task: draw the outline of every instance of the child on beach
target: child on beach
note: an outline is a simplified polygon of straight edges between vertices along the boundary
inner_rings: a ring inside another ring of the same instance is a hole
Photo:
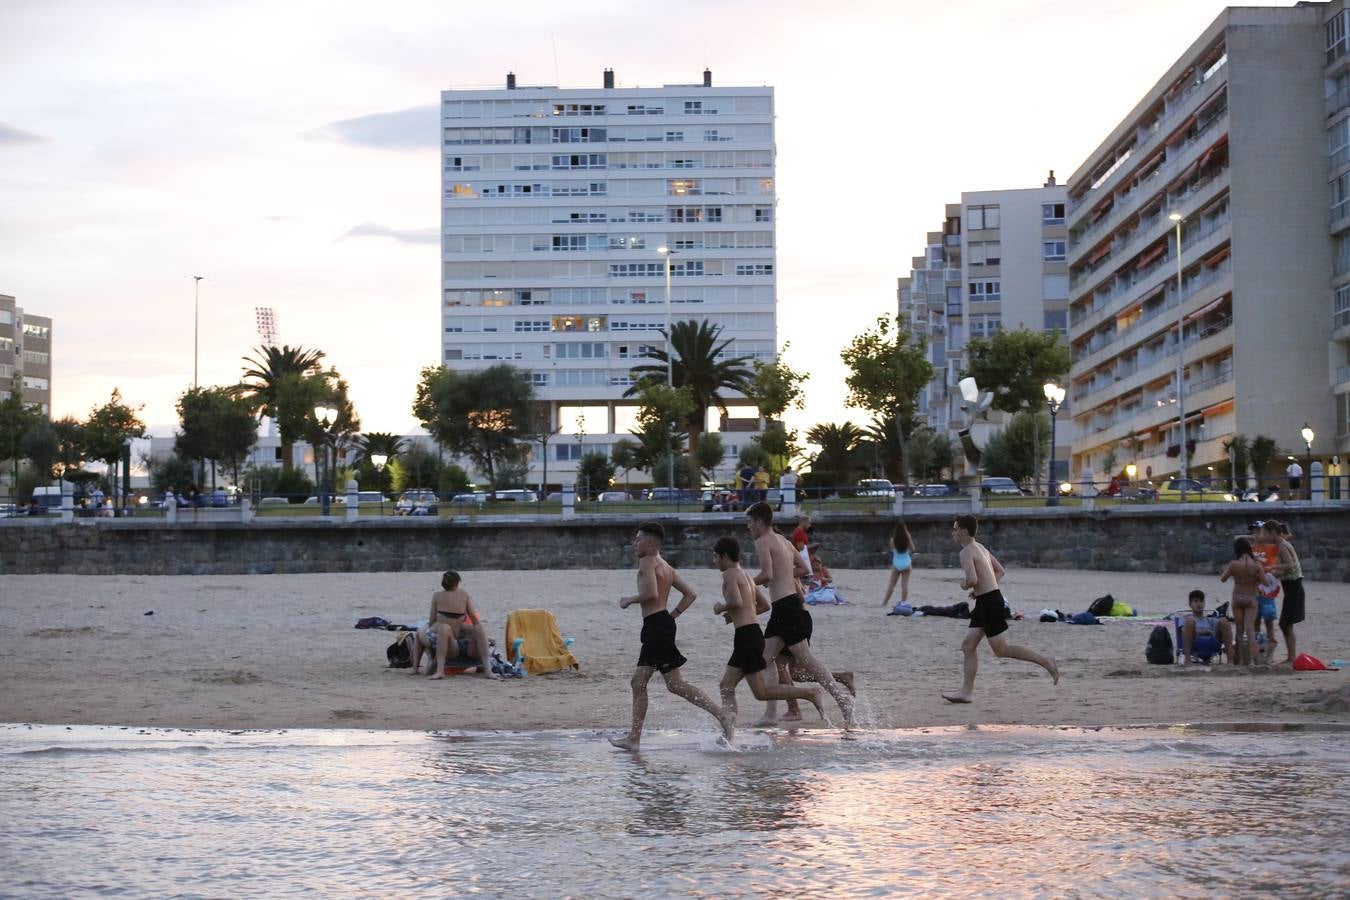
[[[889,604],[898,579],[901,584],[901,603],[908,603],[908,586],[913,566],[912,558],[913,542],[911,536],[903,522],[897,522],[888,543],[891,566],[889,583],[882,604],[883,608]]]
[[[1253,555],[1251,542],[1246,537],[1239,537],[1233,543],[1233,559],[1220,575],[1220,582],[1226,582],[1231,578],[1233,582],[1231,609],[1235,621],[1237,661],[1243,665],[1252,665],[1256,646],[1256,622],[1258,607],[1258,586],[1264,574],[1261,565]]]
[[[1258,617],[1257,630],[1260,631],[1262,624],[1265,629],[1265,645],[1262,651],[1266,662],[1270,662],[1279,643],[1276,637],[1277,599],[1281,591],[1280,581],[1268,570],[1258,585]]]

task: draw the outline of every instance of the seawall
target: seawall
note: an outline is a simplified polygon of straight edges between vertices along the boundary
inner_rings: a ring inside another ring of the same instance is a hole
[[[634,564],[629,546],[641,515],[583,515],[566,521],[556,517],[409,519],[378,518],[331,523],[307,519],[260,519],[248,524],[234,522],[169,524],[156,520],[78,520],[70,525],[0,519],[0,574],[228,574],[516,569],[624,568]],[[1301,505],[1195,505],[1183,507],[1114,508],[1097,511],[1037,509],[987,510],[980,518],[980,536],[1006,565],[1087,570],[1215,574],[1231,556],[1232,539],[1257,517],[1276,517],[1289,523],[1308,578],[1350,582],[1350,509]],[[886,565],[885,543],[895,519],[891,514],[817,514],[812,537],[825,564],[835,568],[868,568]],[[744,561],[754,564],[753,546],[741,515],[693,514],[655,517],[667,528],[666,557],[679,567],[708,566],[710,545],[720,536],[731,533],[741,540]],[[917,546],[916,564],[921,567],[954,566],[958,555],[950,535],[951,520],[966,509],[927,503],[924,510],[904,516]]]

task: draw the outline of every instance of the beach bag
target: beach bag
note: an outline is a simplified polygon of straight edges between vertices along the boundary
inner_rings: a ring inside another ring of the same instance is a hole
[[[1110,594],[1108,594],[1093,601],[1087,611],[1098,617],[1107,616],[1111,616],[1115,600]]]
[[[1146,647],[1146,659],[1148,663],[1165,665],[1172,664],[1175,660],[1171,632],[1166,626],[1160,625],[1152,627]]]
[[[412,654],[411,647],[413,636],[411,633],[398,639],[388,647],[386,652],[389,668],[408,668],[412,666],[411,658]]]
[[[1084,612],[1072,615],[1068,620],[1069,624],[1082,625],[1099,625],[1100,623],[1097,617],[1092,612]]]

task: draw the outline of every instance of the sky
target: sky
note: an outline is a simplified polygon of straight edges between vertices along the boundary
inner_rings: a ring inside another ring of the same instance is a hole
[[[193,377],[193,275],[201,275],[198,361],[201,384],[234,384],[258,342],[254,308],[275,309],[279,342],[320,349],[348,381],[364,430],[408,433],[418,427],[410,410],[421,367],[437,364],[440,350],[438,101],[441,89],[503,85],[508,70],[523,84],[599,86],[603,68],[614,68],[619,87],[698,82],[707,66],[718,84],[768,84],[776,89],[779,333],[790,366],[810,373],[805,410],[787,415],[792,427],[869,418],[846,407],[840,352],[852,337],[895,310],[896,283],[961,191],[1039,187],[1051,168],[1063,183],[1225,5],[1211,0],[864,2],[690,0],[680,5],[632,0],[563,4],[521,0],[505,6],[424,0],[386,0],[378,4],[299,0],[0,0],[0,289],[31,314],[53,316],[53,415],[85,416],[118,388],[156,435],[173,434],[176,401]]]

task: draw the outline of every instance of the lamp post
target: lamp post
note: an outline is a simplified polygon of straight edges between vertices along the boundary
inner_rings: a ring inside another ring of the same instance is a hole
[[[1315,435],[1313,430],[1306,421],[1301,430],[1301,436],[1305,442],[1306,454],[1306,462],[1304,474],[1307,486],[1307,496],[1310,501],[1312,497],[1311,445]]]
[[[385,467],[388,461],[388,455],[383,453],[375,453],[370,455],[370,460],[379,475],[379,487],[381,494],[381,516],[383,513],[383,490],[384,488],[382,476]]]
[[[1047,500],[1047,506],[1059,506],[1059,488],[1058,481],[1055,476],[1056,460],[1056,448],[1055,444],[1056,418],[1066,394],[1066,389],[1052,382],[1048,382],[1043,385],[1043,391],[1049,407],[1052,422],[1050,466],[1047,480],[1049,490]]]
[[[1186,500],[1187,459],[1185,393],[1184,374],[1185,370],[1184,353],[1184,321],[1182,297],[1182,226],[1185,220],[1181,213],[1173,212],[1168,217],[1175,225],[1175,248],[1177,267],[1176,277],[1177,299],[1178,354],[1177,369],[1177,397],[1179,413],[1179,471],[1180,499],[1183,504]]]
[[[195,390],[198,386],[198,349],[199,343],[198,339],[199,331],[199,285],[201,280],[204,280],[204,276],[197,275],[193,275],[194,283],[194,371],[193,386]]]
[[[678,252],[667,246],[660,246],[657,252],[664,256],[665,294],[665,336],[667,364],[668,387],[673,388],[673,348],[671,343],[672,275],[672,257]],[[669,447],[668,474],[669,501],[674,503],[674,464],[673,423]]]
[[[328,454],[329,430],[336,420],[338,413],[337,409],[323,404],[314,406],[313,413],[321,435],[320,440],[320,482],[319,487],[321,510],[321,514],[326,517],[330,514],[330,492],[328,482]]]
[[[1133,462],[1131,462],[1126,465],[1125,470],[1131,491],[1133,491],[1133,484],[1137,471],[1137,465]]]

